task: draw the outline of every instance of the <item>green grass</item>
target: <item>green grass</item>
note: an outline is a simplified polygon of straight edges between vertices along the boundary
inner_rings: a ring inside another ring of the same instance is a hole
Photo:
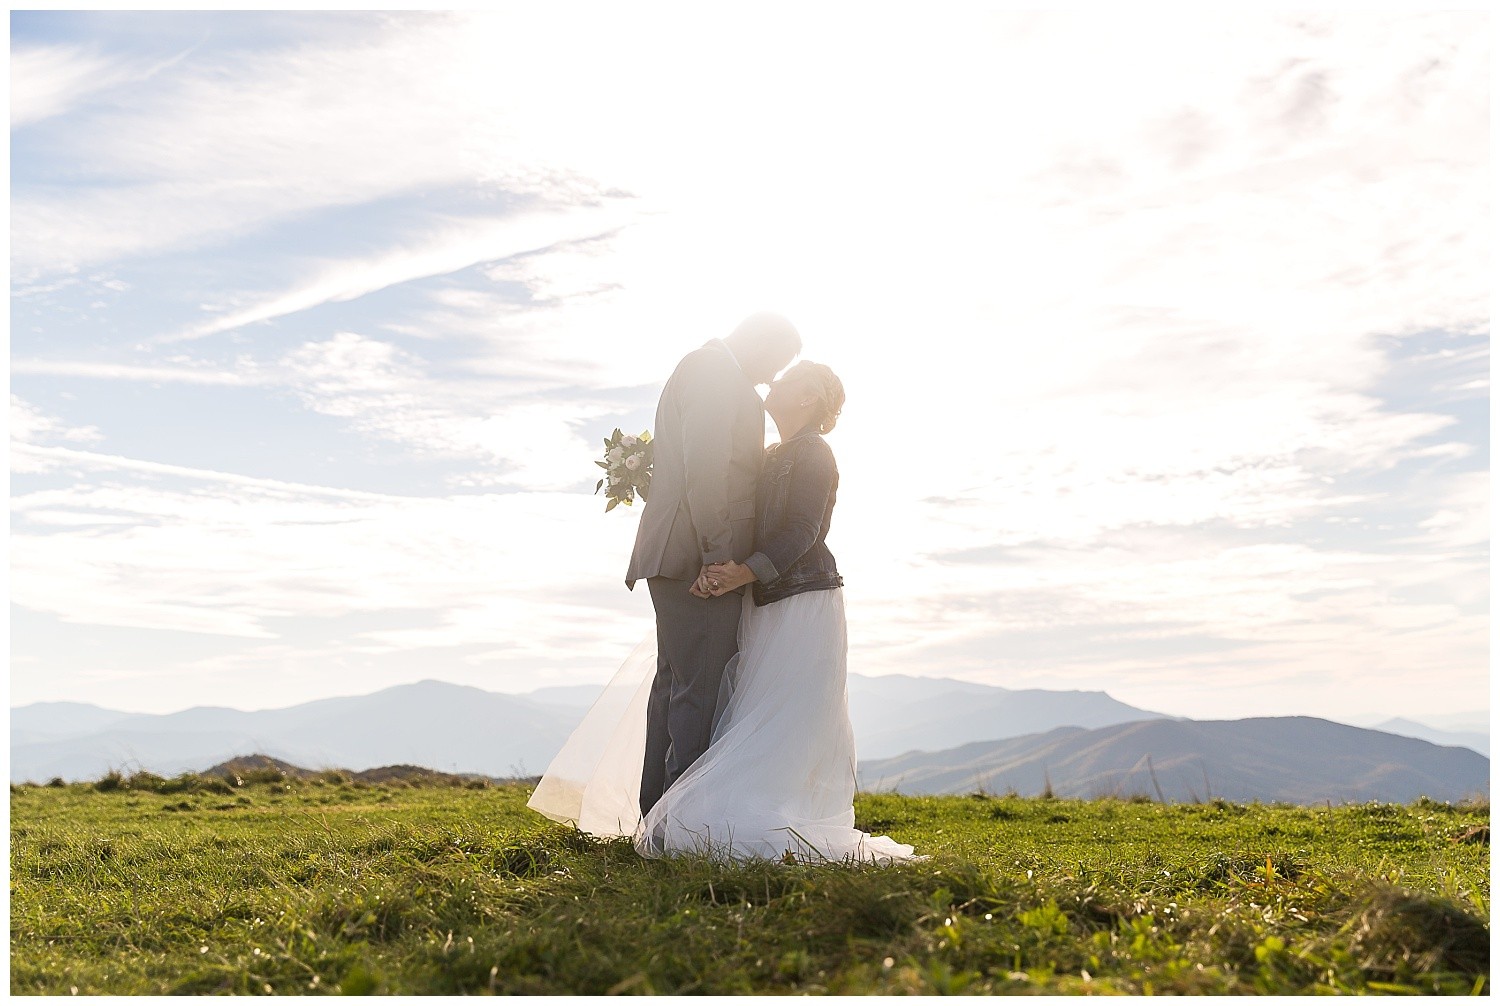
[[[627,842],[595,842],[526,811],[527,787],[363,786],[336,775],[296,782],[269,773],[236,786],[197,777],[109,779],[90,785],[11,787],[11,991],[18,994],[261,993],[1016,993],[1488,992],[1488,844],[1461,838],[1488,819],[1488,806],[1386,805],[1316,808],[972,797],[860,796],[856,805],[860,826],[914,844],[931,860],[889,868],[763,863],[728,868],[700,860],[642,861]]]

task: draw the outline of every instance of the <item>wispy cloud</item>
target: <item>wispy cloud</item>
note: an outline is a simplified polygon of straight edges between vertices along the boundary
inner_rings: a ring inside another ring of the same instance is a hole
[[[461,186],[492,199],[537,200],[559,206],[593,203],[606,194],[595,182],[563,167],[538,161],[509,129],[511,97],[524,78],[522,67],[463,41],[468,20],[448,15],[396,14],[361,20],[349,18],[343,46],[313,45],[204,54],[180,62],[128,105],[82,117],[83,129],[55,138],[56,156],[72,159],[74,178],[108,178],[112,184],[95,187],[20,187],[12,196],[17,273],[39,275],[251,233],[310,212],[354,205],[445,186]],[[96,68],[79,57],[77,77],[86,77]]]
[[[420,360],[389,343],[342,332],[331,339],[303,345],[281,361],[300,397],[311,410],[345,419],[361,431],[393,441],[420,455],[480,459],[488,464],[461,479],[467,485],[511,485],[539,491],[576,486],[587,475],[594,452],[590,437],[580,432],[583,422],[608,410],[580,395],[568,394],[551,400],[514,396],[484,378],[460,380],[434,378],[427,373]]]
[[[616,608],[614,589],[602,592],[593,568],[597,556],[615,554],[628,544],[632,521],[601,519],[597,500],[576,495],[518,494],[429,499],[394,497],[115,462],[109,476],[64,489],[20,493],[12,502],[18,532],[12,543],[13,598],[24,607],[75,623],[276,640],[296,621],[334,619],[362,612],[383,612],[381,631],[357,631],[341,640],[347,653],[405,651],[419,661],[448,648],[517,646],[505,673],[524,674],[531,648],[569,641],[576,660],[580,644],[607,656],[639,635],[639,625]],[[106,466],[111,459],[84,458],[84,462]],[[587,600],[595,594],[601,603],[590,613]],[[353,687],[359,676],[351,671],[345,687]]]
[[[95,442],[103,436],[95,426],[72,427],[55,417],[49,415],[12,393],[10,398],[9,427],[11,440],[27,443],[55,440],[83,443]]]
[[[72,111],[92,96],[123,84],[144,81],[178,61],[183,54],[156,61],[106,56],[76,45],[27,45],[13,48],[10,57],[11,131]]]
[[[185,59],[116,108],[78,102],[49,125],[45,151],[17,131],[17,159],[73,165],[73,186],[17,185],[13,240],[29,313],[15,372],[22,395],[68,410],[16,457],[80,475],[61,496],[21,495],[24,572],[47,583],[21,601],[77,625],[207,625],[202,596],[227,598],[225,631],[243,642],[191,665],[247,674],[257,661],[356,659],[390,671],[439,658],[466,674],[516,654],[559,675],[626,639],[641,598],[619,591],[610,557],[628,555],[628,518],[602,524],[585,490],[599,424],[649,417],[657,387],[683,353],[757,308],[783,309],[804,331],[808,357],[833,364],[851,395],[833,442],[844,475],[832,543],[847,577],[857,668],[1100,688],[1166,711],[1311,711],[1355,693],[1390,707],[1407,702],[1410,667],[1421,665],[1454,696],[1484,692],[1486,456],[1479,415],[1488,387],[1488,236],[1473,210],[1488,203],[1488,51],[1470,13],[1164,16],[932,10],[919,37],[901,20],[798,7],[795,34],[776,17],[742,25],[713,47],[683,46],[623,7],[582,22],[562,8],[485,14],[346,16],[342,31]],[[93,453],[61,431],[124,427],[155,409],[177,422],[347,437],[326,453],[333,480],[351,443],[379,457],[390,478],[441,462],[452,498],[339,497],[291,480],[234,482],[236,437],[208,468]],[[492,518],[544,540],[575,534],[583,544],[530,552],[477,524]],[[140,387],[160,383],[197,412],[182,418]],[[62,582],[75,574],[116,605],[105,610]],[[83,556],[101,548],[120,579],[82,570]],[[423,520],[464,529],[457,538],[423,530]],[[106,270],[130,288],[99,293]],[[554,560],[592,572],[555,576]]]
[[[288,491],[319,496],[376,500],[401,498],[354,490],[310,485],[191,467],[62,447],[12,442],[13,456],[56,467],[64,463],[83,470],[117,470],[152,475],[159,475],[274,491]]]
[[[1424,535],[1418,540],[1439,548],[1460,550],[1473,548],[1475,559],[1486,560],[1491,527],[1490,514],[1490,474],[1486,471],[1473,471],[1454,476],[1444,492],[1433,499],[1434,512],[1418,523]]]
[[[49,450],[68,452],[67,448],[39,448],[38,444],[59,441],[84,444],[96,442],[102,438],[101,432],[95,426],[71,426],[56,417],[47,414],[12,393],[9,408],[9,424],[10,438],[9,451],[11,471],[18,474],[31,474],[49,471],[56,467],[55,455],[48,457]]]
[[[246,361],[241,370],[223,370],[213,366],[149,365],[98,362],[83,360],[33,359],[12,359],[10,366],[12,374],[150,383],[179,383],[195,385],[248,386],[272,383],[276,378],[251,361]]]
[[[451,273],[481,263],[514,256],[587,237],[617,227],[625,217],[619,209],[576,209],[542,213],[528,213],[501,219],[475,219],[452,222],[434,233],[424,234],[413,246],[387,251],[375,258],[341,261],[326,268],[321,276],[247,307],[194,326],[185,331],[160,337],[156,343],[169,343],[201,338],[302,311],[325,303],[347,301],[400,283]]]

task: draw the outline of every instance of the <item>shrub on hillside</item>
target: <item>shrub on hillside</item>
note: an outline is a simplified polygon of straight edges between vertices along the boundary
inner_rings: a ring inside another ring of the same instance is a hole
[[[158,792],[165,794],[193,791],[202,781],[202,777],[192,772],[184,772],[173,778],[162,782],[158,787]]]

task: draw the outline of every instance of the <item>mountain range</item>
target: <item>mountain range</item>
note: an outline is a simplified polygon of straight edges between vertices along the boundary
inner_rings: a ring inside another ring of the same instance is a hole
[[[279,709],[248,711],[219,707],[198,707],[168,714],[128,713],[80,703],[38,703],[11,709],[11,780],[95,779],[109,770],[147,770],[166,775],[197,770],[240,754],[261,753],[301,765],[361,770],[392,764],[419,765],[442,771],[504,777],[536,775],[543,770],[604,686],[547,687],[519,695],[429,680],[357,696],[330,698]],[[1058,743],[1085,744],[1077,737],[1115,730],[1132,737],[1153,723],[1152,744],[1185,734],[1168,730],[1170,724],[1211,728],[1122,703],[1103,692],[1006,689],[956,680],[895,675],[875,678],[850,674],[848,692],[861,762],[861,781],[868,788],[890,784],[912,792],[970,791],[981,774],[999,788],[1039,791],[1049,773],[1055,790],[1075,784]],[[1388,721],[1371,730],[1309,719],[1339,733],[1334,745],[1368,734],[1399,749],[1390,778],[1402,777],[1421,747],[1400,747],[1412,733],[1426,746],[1465,743],[1488,750],[1488,734],[1444,732],[1413,721]],[[1108,743],[1075,785],[1108,792],[1139,774],[1130,745]],[[1153,753],[1157,781],[1178,778],[1177,766],[1191,762],[1180,742],[1175,755]],[[1214,795],[1228,795],[1235,775],[1227,763],[1218,778],[1209,773]],[[1239,737],[1241,762],[1271,764],[1245,737]],[[1270,737],[1279,723],[1307,717],[1239,721]],[[1194,792],[1206,790],[1200,770],[1195,770]],[[1186,781],[1169,798],[1188,798]],[[1040,775],[1020,766],[1046,764]],[[1350,793],[1367,791],[1351,784],[1343,787]]]
[[[132,714],[79,703],[36,703],[11,710],[11,780],[93,779],[112,768],[145,768],[165,775],[197,769],[238,754],[263,753],[298,764],[358,770],[393,763],[424,765],[438,770],[500,776],[535,775],[544,769],[604,686],[598,685],[546,687],[524,694],[511,694],[429,680],[358,696],[325,699],[284,708],[250,712],[220,707],[198,707],[169,714]],[[892,755],[917,748],[946,747],[1062,725],[1095,726],[1161,715],[1120,703],[1101,692],[1016,691],[947,679],[892,676],[877,678],[849,675],[850,705],[862,756]]]
[[[1438,745],[1466,747],[1485,755],[1489,756],[1489,737],[1487,729],[1445,729],[1404,718],[1393,718],[1376,723],[1371,729],[1404,736],[1422,739]]]
[[[1299,803],[1379,801],[1405,803],[1423,796],[1447,802],[1488,795],[1489,759],[1475,751],[1309,717],[1294,716],[1215,721],[1152,719],[1094,729],[1064,727],[1033,735],[966,745],[942,752],[919,752],[859,763],[859,780],[862,788],[916,794],[945,794],[981,791],[1033,795],[1049,790],[1059,797],[1144,796],[1170,801],[1211,799]]]
[[[246,711],[217,707],[197,707],[170,714],[126,714],[75,703],[41,703],[12,709],[11,780],[94,779],[111,768],[144,769],[167,775],[200,769],[238,754],[263,753],[300,765],[358,770],[395,763],[421,765],[444,771],[506,776],[539,773],[564,742],[579,716],[574,707],[551,705],[520,696],[434,681],[392,687],[367,695],[324,699],[279,709]],[[63,726],[71,720],[86,726],[70,731]]]

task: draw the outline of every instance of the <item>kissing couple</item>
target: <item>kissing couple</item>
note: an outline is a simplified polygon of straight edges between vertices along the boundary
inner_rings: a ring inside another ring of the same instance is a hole
[[[854,861],[885,863],[913,858],[913,848],[854,828],[856,754],[847,701],[847,638],[841,576],[825,542],[837,496],[838,470],[827,440],[845,403],[842,382],[826,365],[804,361],[786,369],[801,350],[801,336],[787,319],[765,311],[750,316],[725,338],[711,340],[682,359],[662,390],[653,429],[654,471],[626,576],[627,587],[646,579],[655,612],[655,629],[630,655],[551,764],[527,804],[541,814],[598,836],[629,836],[643,857],[696,853],[723,860]],[[781,441],[765,450],[765,415],[774,421]],[[756,386],[770,385],[764,403]]]

